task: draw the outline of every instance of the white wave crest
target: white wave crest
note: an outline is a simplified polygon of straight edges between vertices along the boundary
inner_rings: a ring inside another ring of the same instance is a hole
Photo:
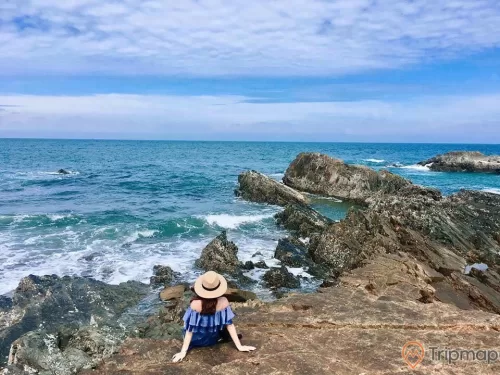
[[[367,159],[362,159],[367,162],[378,163],[382,163],[386,161],[382,159],[378,159],[371,158]]]
[[[126,238],[126,243],[130,243],[135,241],[141,238],[150,238],[154,236],[158,231],[159,230],[149,230],[145,229],[147,230],[136,231]]]
[[[430,171],[429,165],[424,165],[426,166],[415,164],[413,165],[403,166],[399,168],[406,169],[421,171],[425,172]]]
[[[211,225],[217,225],[217,226],[229,229],[234,229],[238,227],[243,224],[250,223],[258,222],[265,219],[273,216],[273,214],[246,215],[237,215],[221,214],[216,215],[208,215],[201,217],[205,220]]]
[[[500,196],[500,188],[484,188],[482,191],[494,194],[499,194]]]

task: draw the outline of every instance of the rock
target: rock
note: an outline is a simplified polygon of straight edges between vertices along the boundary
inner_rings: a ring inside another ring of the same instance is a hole
[[[273,268],[266,272],[263,277],[263,280],[266,286],[272,289],[287,288],[291,289],[300,287],[300,282],[298,278],[289,272],[285,266],[280,267],[282,268]]]
[[[485,155],[476,151],[454,151],[439,155],[425,161],[419,163],[417,164],[427,166],[433,171],[456,172],[475,172],[500,173],[500,155]]]
[[[251,270],[255,268],[255,266],[253,262],[252,261],[249,261],[245,262],[243,266],[241,268],[245,270]]]
[[[50,334],[63,326],[70,328],[77,328],[88,324],[92,321],[98,324],[104,324],[116,322],[117,318],[127,309],[135,305],[148,293],[149,289],[147,285],[136,282],[129,282],[118,285],[109,285],[96,280],[78,277],[38,276],[31,275],[22,279],[13,294],[11,306],[7,303],[5,309],[0,309],[0,358],[5,358],[10,348],[11,343],[26,333],[33,330],[42,329]]]
[[[257,268],[263,269],[267,269],[269,268],[265,262],[266,261],[260,261],[255,263],[254,262],[254,267]]]
[[[183,297],[184,293],[186,290],[185,286],[181,284],[182,285],[171,286],[173,287],[168,287],[162,290],[159,294],[159,298],[163,301],[167,301],[175,299],[180,299]]]
[[[283,265],[296,268],[299,267],[304,267],[308,265],[311,261],[307,256],[308,252],[307,248],[299,241],[297,239],[289,238],[285,238],[279,240],[277,247],[275,251],[274,258],[280,260]]]
[[[284,206],[289,203],[307,203],[308,199],[301,193],[283,184],[278,182],[271,178],[255,171],[248,171],[239,175],[238,179],[239,185],[238,189],[235,190],[235,194],[246,200],[254,202],[272,204]]]
[[[328,156],[317,153],[300,153],[287,169],[283,180],[286,185],[298,190],[320,195],[329,196],[362,204],[375,193],[394,194],[412,184],[408,180],[384,170],[378,172],[365,166],[349,165],[338,159],[334,159]]]
[[[316,233],[320,233],[331,224],[334,222],[306,205],[292,204],[288,204],[285,208],[285,210],[275,215],[278,224],[283,226],[288,230],[296,232],[296,234],[300,236],[309,237]]]
[[[0,295],[0,311],[7,311],[11,309],[13,304],[12,299],[6,296],[2,295]]]
[[[70,333],[66,332],[47,333],[44,329],[30,332],[15,341],[12,345],[9,355],[9,366],[27,368],[31,369],[37,373],[47,372],[48,374],[69,375],[94,366],[105,358],[110,356],[117,351],[120,343],[125,337],[125,332],[116,328],[87,326]]]
[[[257,300],[257,296],[256,294],[252,292],[239,289],[228,288],[228,289],[225,295],[229,302],[246,302],[252,300]]]
[[[451,371],[457,375],[479,374],[484,375],[497,375],[500,369],[498,362],[487,365],[484,361],[456,361],[451,366],[438,361],[431,361],[429,347],[498,350],[498,330],[500,326],[499,315],[476,311],[464,311],[453,306],[437,302],[427,304],[412,300],[393,301],[389,298],[378,299],[363,288],[340,287],[323,289],[321,293],[296,294],[274,302],[241,307],[234,306],[237,315],[236,326],[243,335],[242,344],[258,347],[252,354],[238,352],[231,343],[190,351],[187,358],[179,364],[173,365],[167,360],[180,350],[182,340],[161,341],[146,339],[128,339],[117,354],[104,360],[95,370],[85,370],[82,375],[145,375],[154,374],[175,375],[179,374],[190,375],[200,374],[219,375],[309,374],[314,375],[335,374],[339,375],[382,374],[420,374],[443,375]],[[402,347],[406,342],[415,340],[424,343],[427,350],[425,359],[415,370],[411,370],[401,358]],[[313,353],[305,348],[314,348]]]
[[[56,172],[59,174],[67,175],[72,173],[70,173],[70,172],[64,169],[60,169]]]
[[[206,271],[214,271],[222,273],[235,274],[239,272],[239,267],[240,263],[237,257],[238,248],[233,242],[228,241],[226,231],[224,231],[213,240],[204,248],[200,257],[195,263],[196,266],[205,270]]]
[[[160,285],[164,285],[165,286],[171,284],[174,279],[175,279],[176,275],[172,269],[170,267],[166,266],[158,265],[153,266],[153,271],[154,275],[150,278],[150,284],[154,286]]]

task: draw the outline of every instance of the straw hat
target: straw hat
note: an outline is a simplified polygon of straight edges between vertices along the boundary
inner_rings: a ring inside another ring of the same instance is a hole
[[[220,297],[226,293],[227,289],[227,283],[226,279],[222,276],[212,271],[210,271],[200,276],[195,282],[194,287],[195,293],[200,297],[210,299],[216,298]]]

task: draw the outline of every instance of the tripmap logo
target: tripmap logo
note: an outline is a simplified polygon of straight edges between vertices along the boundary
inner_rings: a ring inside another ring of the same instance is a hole
[[[424,346],[420,342],[414,341],[410,341],[405,344],[402,349],[402,358],[408,365],[411,369],[415,369],[423,360],[425,355],[425,351]]]

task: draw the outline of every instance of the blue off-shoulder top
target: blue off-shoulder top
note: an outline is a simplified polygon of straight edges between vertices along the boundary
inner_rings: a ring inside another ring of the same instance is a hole
[[[183,317],[184,323],[184,335],[186,331],[193,332],[193,336],[190,344],[190,348],[195,347],[211,346],[217,343],[221,337],[220,335],[222,330],[228,325],[233,324],[232,320],[235,315],[229,306],[222,310],[218,311],[213,314],[201,314],[189,307]]]

